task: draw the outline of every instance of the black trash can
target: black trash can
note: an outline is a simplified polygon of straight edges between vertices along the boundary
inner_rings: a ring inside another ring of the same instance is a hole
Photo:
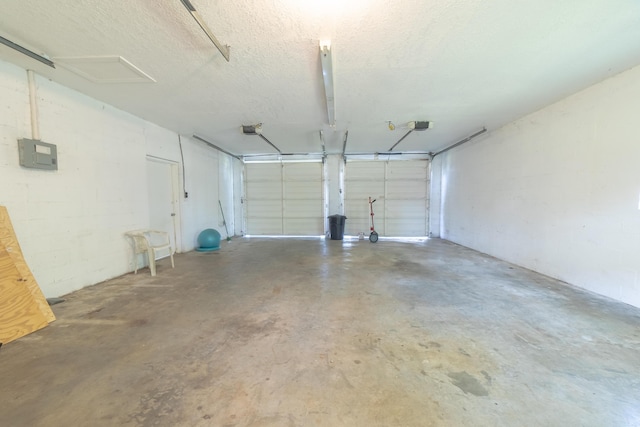
[[[330,237],[331,240],[343,240],[344,233],[345,221],[347,218],[346,216],[342,215],[335,214],[328,217],[329,221]]]

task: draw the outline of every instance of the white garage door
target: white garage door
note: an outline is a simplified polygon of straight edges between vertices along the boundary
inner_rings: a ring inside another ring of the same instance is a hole
[[[377,199],[373,205],[375,226],[376,231],[382,236],[401,237],[428,236],[428,168],[429,164],[427,160],[386,161],[385,162],[379,161],[349,161],[345,168],[345,213],[347,217],[344,234],[355,235],[362,231],[365,235],[369,235],[370,219],[368,198]]]
[[[245,165],[246,200],[245,209],[248,235],[322,235],[324,231],[324,225],[322,163],[318,162],[304,162],[302,163],[249,163]]]

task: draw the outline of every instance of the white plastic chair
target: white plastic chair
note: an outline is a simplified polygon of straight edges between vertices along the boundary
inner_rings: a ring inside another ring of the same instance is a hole
[[[173,256],[174,251],[171,245],[168,232],[153,230],[138,230],[124,233],[130,237],[133,243],[134,255],[134,274],[137,274],[138,266],[138,254],[147,254],[151,276],[156,276],[156,266],[155,262],[158,257],[158,252],[168,250],[171,261],[172,268],[175,268]]]

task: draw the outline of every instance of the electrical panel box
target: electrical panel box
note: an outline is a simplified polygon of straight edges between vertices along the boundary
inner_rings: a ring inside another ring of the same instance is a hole
[[[57,151],[56,145],[43,142],[38,140],[26,139],[18,139],[20,165],[27,168],[31,168],[49,170],[58,170]]]

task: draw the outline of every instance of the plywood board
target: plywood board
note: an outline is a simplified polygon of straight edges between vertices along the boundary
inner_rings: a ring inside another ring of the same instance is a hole
[[[31,291],[24,283],[21,275],[8,252],[0,245],[0,343],[5,344],[44,327],[49,323],[36,303]]]
[[[6,207],[0,205],[0,248],[4,248],[13,262],[21,277],[22,281],[32,294],[35,302],[48,322],[55,321],[55,316],[29,268],[24,258],[10,219]]]

